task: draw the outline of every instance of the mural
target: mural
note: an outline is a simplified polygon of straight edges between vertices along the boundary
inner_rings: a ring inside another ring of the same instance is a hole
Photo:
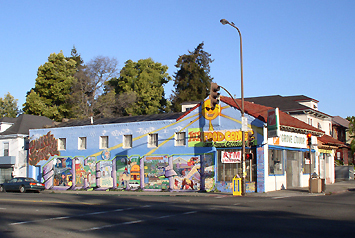
[[[43,166],[43,177],[46,190],[55,187],[61,187],[65,189],[66,189],[72,186],[72,159],[69,157],[55,157]]]
[[[86,180],[86,184],[84,186],[87,188],[91,188],[96,187],[96,157],[89,157],[84,160],[84,165],[85,177],[84,184]]]
[[[59,156],[60,154],[57,148],[58,143],[53,134],[50,133],[50,130],[48,133],[35,140],[31,140],[29,146],[29,164],[35,166],[33,165],[37,165],[38,162],[42,160],[47,160],[52,156],[58,155]]]
[[[176,190],[199,190],[200,188],[200,167],[201,169],[200,160],[200,156],[179,156],[177,157],[173,157],[173,169],[178,174],[172,178],[174,178],[174,182],[173,189]]]
[[[107,187],[109,188],[114,186],[113,185],[112,170],[113,165],[111,160],[102,160],[97,162],[97,168],[99,168],[99,174],[97,174],[97,178],[98,182],[97,181],[98,187]]]
[[[126,189],[136,189],[141,186],[140,185],[140,159],[137,157],[127,158],[129,157],[116,157],[116,164],[117,188]]]
[[[84,157],[76,157],[74,158],[75,166],[75,187],[84,187],[84,180],[86,176],[86,173],[84,169]]]
[[[164,156],[148,157],[148,156],[144,158],[144,188],[147,189],[168,189],[169,187],[169,179],[165,177],[165,168],[169,166],[168,160],[168,156]]]
[[[212,191],[215,187],[215,177],[214,179],[215,173],[215,167],[214,158],[212,154],[203,154],[205,155],[201,155],[202,159],[202,163],[204,168],[204,174],[205,190],[208,192]]]

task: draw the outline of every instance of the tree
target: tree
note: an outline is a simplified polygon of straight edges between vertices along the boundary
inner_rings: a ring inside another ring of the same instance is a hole
[[[86,65],[82,65],[83,61],[81,60],[79,61],[77,71],[75,74],[75,79],[72,90],[73,90],[71,95],[70,100],[73,106],[73,110],[75,117],[80,118],[85,118],[99,114],[102,116],[104,115],[99,111],[105,111],[105,116],[109,115],[106,113],[112,109],[109,108],[106,109],[101,107],[110,107],[114,105],[108,105],[108,103],[115,103],[112,100],[112,95],[108,95],[105,99],[100,96],[106,93],[104,89],[107,81],[114,77],[114,79],[117,75],[118,71],[117,67],[118,61],[114,58],[105,57],[101,56],[97,56]],[[100,98],[101,103],[97,103],[99,98]]]
[[[35,83],[35,87],[30,90],[27,94],[23,110],[26,114],[41,115],[59,121],[65,118],[71,118],[71,106],[69,102],[69,98],[74,80],[74,74],[76,71],[76,63],[73,59],[68,60],[65,58],[62,52],[57,54],[55,53],[50,54],[46,63],[38,68],[36,81]]]
[[[349,132],[350,138],[352,138],[350,145],[352,153],[353,155],[355,152],[355,116],[349,116],[346,118],[349,122]]]
[[[210,72],[210,68],[209,64],[214,61],[210,58],[210,54],[203,50],[204,43],[202,42],[197,46],[193,52],[189,51],[188,50],[189,54],[184,54],[179,57],[175,66],[178,70],[174,76],[175,80],[174,84],[175,90],[171,96],[171,100],[173,108],[175,112],[181,111],[181,103],[188,101],[195,101],[204,100],[208,96],[209,92],[210,85],[213,79],[209,74]]]
[[[171,79],[167,72],[168,68],[167,66],[160,63],[155,62],[150,58],[146,59],[142,59],[137,62],[130,60],[126,61],[124,66],[120,72],[120,77],[109,81],[109,86],[113,87],[117,95],[123,96],[127,98],[125,95],[136,95],[136,100],[131,107],[126,107],[123,105],[122,109],[129,115],[140,115],[155,114],[165,112],[167,101],[165,97],[164,89],[163,85],[170,81]]]
[[[18,115],[19,111],[17,104],[17,101],[19,100],[15,99],[9,92],[3,96],[5,97],[3,98],[0,97],[0,118],[3,117],[7,117],[14,118]]]

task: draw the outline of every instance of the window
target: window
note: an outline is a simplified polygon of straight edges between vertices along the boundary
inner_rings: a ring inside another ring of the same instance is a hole
[[[4,156],[9,156],[9,144],[10,143],[6,142],[2,145],[4,145]]]
[[[79,137],[78,145],[78,149],[81,150],[85,150],[87,146],[87,144],[86,137]]]
[[[59,138],[58,143],[58,150],[66,150],[66,138]]]
[[[268,157],[269,165],[269,175],[272,175],[283,174],[283,163],[282,154],[282,150],[279,150],[269,149]]]
[[[100,136],[100,149],[107,149],[108,147],[108,136]]]
[[[308,124],[311,125],[312,125],[312,118],[308,118]]]
[[[148,137],[148,147],[157,147],[158,145],[158,134],[149,134]]]
[[[176,132],[175,135],[175,146],[184,146],[186,145],[186,141],[185,139],[186,135],[185,132]]]
[[[132,135],[124,135],[123,140],[123,148],[132,148]]]

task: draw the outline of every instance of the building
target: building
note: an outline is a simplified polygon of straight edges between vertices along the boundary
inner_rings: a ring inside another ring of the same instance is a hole
[[[185,190],[198,190],[231,192],[233,188],[233,178],[246,176],[246,192],[263,192],[308,185],[309,173],[319,169],[316,159],[311,164],[307,156],[308,149],[306,141],[306,133],[312,133],[315,142],[319,136],[325,135],[323,131],[280,111],[280,126],[281,136],[277,138],[267,138],[267,114],[273,108],[245,101],[245,116],[247,120],[247,130],[245,134],[246,152],[249,156],[244,168],[241,158],[242,135],[241,114],[239,107],[231,98],[220,96],[221,103],[212,110],[209,98],[185,112],[177,113],[127,117],[78,121],[70,121],[48,128],[30,130],[30,139],[29,170],[32,177],[40,176],[48,189],[69,189],[86,188],[105,189],[109,188],[124,189],[139,187],[146,190],[159,190],[170,189],[174,191]],[[314,147],[312,153],[317,151]]]
[[[28,166],[27,162],[28,156],[28,143],[29,129],[41,128],[46,125],[50,125],[54,122],[46,117],[22,114],[15,118],[9,118],[5,117],[0,119],[0,183],[13,177],[27,176],[27,172]]]

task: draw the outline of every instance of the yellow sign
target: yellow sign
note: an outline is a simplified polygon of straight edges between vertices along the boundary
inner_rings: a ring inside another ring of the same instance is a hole
[[[232,184],[233,182],[233,196],[241,196],[242,191],[240,190],[242,190],[241,187],[241,178],[238,178],[237,175],[233,178]]]

